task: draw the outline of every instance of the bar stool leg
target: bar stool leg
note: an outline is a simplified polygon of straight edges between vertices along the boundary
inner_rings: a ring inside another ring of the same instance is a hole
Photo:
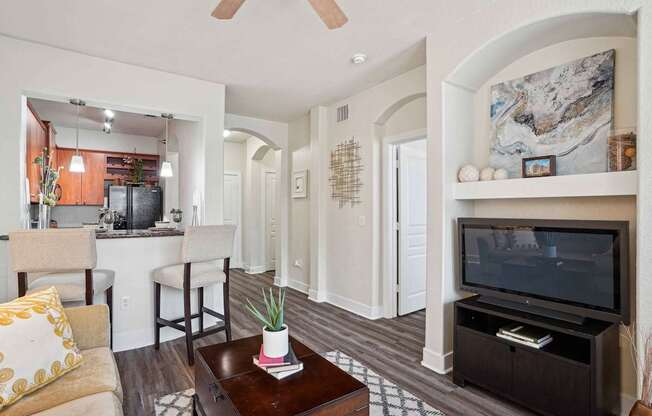
[[[17,273],[18,281],[18,296],[21,297],[25,296],[28,289],[27,273],[25,272],[19,272]]]
[[[159,351],[160,343],[160,330],[162,325],[158,322],[158,318],[160,318],[161,291],[161,284],[156,282],[155,283],[155,349]]]
[[[111,285],[106,291],[106,302],[109,309],[110,332],[110,346],[112,350],[113,344],[113,289]]]
[[[85,272],[85,299],[86,305],[92,305],[93,303],[93,277],[92,270],[90,269],[86,269]]]
[[[183,286],[184,306],[184,312],[186,347],[187,348],[188,362],[190,366],[194,366],[194,355],[192,333],[191,303],[190,300],[191,291],[190,286],[190,280],[191,264],[186,262],[184,269],[184,282]]]
[[[198,310],[199,318],[198,316],[199,324],[199,332],[202,333],[204,332],[204,315],[203,311],[204,303],[204,288],[200,286],[197,290],[198,300]]]
[[[224,317],[224,321],[226,333],[226,337],[227,341],[231,341],[232,338],[231,333],[230,310],[229,282],[229,278],[230,272],[229,273],[230,263],[230,258],[226,258],[224,261],[224,271],[226,278],[223,288]]]

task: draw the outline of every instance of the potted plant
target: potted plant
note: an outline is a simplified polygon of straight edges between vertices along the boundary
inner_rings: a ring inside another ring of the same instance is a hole
[[[245,308],[257,319],[263,324],[263,351],[266,356],[272,358],[284,357],[289,352],[288,327],[284,323],[284,313],[285,291],[280,287],[278,291],[278,301],[274,296],[272,288],[269,288],[269,297],[263,288],[262,292],[266,311],[265,316],[256,308],[248,298]]]
[[[637,347],[635,339],[635,335],[629,327],[624,327],[624,336],[631,345],[632,360],[640,383],[640,397],[634,405],[630,412],[630,416],[652,416],[652,333],[647,334],[643,339],[642,352]]]

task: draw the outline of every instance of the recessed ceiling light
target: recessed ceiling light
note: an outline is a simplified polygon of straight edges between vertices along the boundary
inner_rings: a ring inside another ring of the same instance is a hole
[[[351,59],[352,63],[356,64],[360,64],[365,63],[367,59],[367,55],[363,53],[358,53],[354,55],[353,55]]]
[[[230,136],[231,135],[231,131],[227,129],[224,129],[223,133],[223,137],[226,138]]]
[[[104,112],[105,117],[110,120],[111,120],[115,117],[115,113],[111,110],[109,109],[105,109]]]

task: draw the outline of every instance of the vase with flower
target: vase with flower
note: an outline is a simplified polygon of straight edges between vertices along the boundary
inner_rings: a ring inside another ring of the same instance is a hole
[[[34,159],[33,163],[39,166],[39,193],[38,198],[39,202],[38,219],[38,229],[44,229],[49,228],[50,224],[51,209],[56,205],[60,198],[61,187],[58,183],[60,176],[61,167],[56,167],[52,166],[52,158],[48,148],[44,147],[40,155]]]

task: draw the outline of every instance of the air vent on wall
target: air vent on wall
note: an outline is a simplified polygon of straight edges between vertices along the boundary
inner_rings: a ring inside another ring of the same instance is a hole
[[[349,109],[348,104],[344,105],[337,108],[337,123],[345,121],[349,119]]]

